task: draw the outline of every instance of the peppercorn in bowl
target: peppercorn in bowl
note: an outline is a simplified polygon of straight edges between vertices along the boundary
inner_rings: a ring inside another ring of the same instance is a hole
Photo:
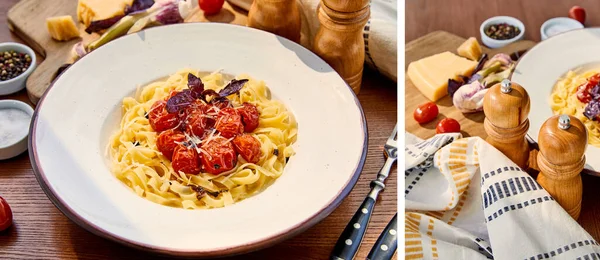
[[[523,39],[525,30],[524,24],[519,20],[515,18],[507,16],[495,16],[497,17],[492,17],[483,22],[480,27],[480,32],[482,41],[487,47],[492,48],[500,48],[509,44]]]
[[[35,68],[36,62],[35,54],[33,50],[27,46],[22,44],[11,42],[0,43],[0,95],[6,95],[14,93],[21,90],[25,87],[26,80]]]

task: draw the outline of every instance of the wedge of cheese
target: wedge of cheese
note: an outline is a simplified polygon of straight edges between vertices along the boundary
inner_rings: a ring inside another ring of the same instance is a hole
[[[448,80],[451,79],[458,79],[459,75],[470,76],[477,65],[477,62],[460,57],[450,52],[444,52],[439,54],[438,54],[410,63],[408,67],[407,74],[414,85],[418,88],[420,92],[430,100],[434,102],[448,94],[447,90]]]
[[[471,37],[465,41],[457,50],[457,53],[461,56],[469,59],[474,61],[478,61],[482,54],[482,49],[480,45],[475,37]]]
[[[131,5],[134,0],[79,0],[77,10],[78,21],[82,22],[87,28],[91,22],[97,20],[101,20],[124,14],[124,11],[127,5]]]
[[[73,19],[70,15],[65,15],[67,16],[63,16],[53,17],[47,18],[46,23],[48,31],[51,37],[56,40],[61,41],[67,41],[79,37],[79,31]]]

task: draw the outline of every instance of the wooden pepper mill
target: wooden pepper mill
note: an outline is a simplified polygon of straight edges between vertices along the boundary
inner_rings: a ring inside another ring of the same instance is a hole
[[[299,9],[296,0],[254,0],[248,14],[248,26],[273,33],[280,36],[284,37],[297,43],[300,43],[301,33],[301,19]]]
[[[541,127],[538,138],[539,150],[537,157],[537,161],[540,172],[537,178],[538,183],[576,220],[579,216],[581,210],[582,194],[582,180],[580,174],[585,164],[585,152],[588,140],[587,130],[582,122],[575,117],[567,115],[557,115],[548,119]]]
[[[510,159],[523,169],[527,169],[529,156],[529,150],[528,143],[525,136],[529,128],[529,123],[528,116],[530,109],[530,100],[527,91],[521,86],[505,78],[501,83],[496,84],[489,89],[485,95],[483,104],[485,116],[484,124],[484,128],[488,136],[485,140],[499,150]]]
[[[360,90],[362,78],[365,53],[363,34],[364,27],[367,22],[370,15],[370,11],[369,0],[322,0],[318,12],[318,17],[321,25],[315,37],[314,48],[315,52],[335,69],[357,94]]]

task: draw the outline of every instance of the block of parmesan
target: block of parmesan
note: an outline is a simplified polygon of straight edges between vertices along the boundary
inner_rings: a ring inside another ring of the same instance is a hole
[[[447,95],[447,85],[449,79],[458,79],[459,75],[470,76],[477,65],[477,62],[466,59],[449,52],[445,52],[438,54],[410,63],[408,67],[407,74],[411,81],[425,97],[434,102]]]
[[[97,20],[101,20],[124,14],[124,11],[127,5],[131,6],[133,0],[79,0],[78,3],[77,12],[78,20],[82,23],[87,27],[89,26],[91,22]]]
[[[475,37],[471,37],[468,39],[462,44],[460,46],[457,50],[457,53],[461,56],[469,59],[474,61],[478,61],[482,54],[482,49],[480,45]]]
[[[79,31],[73,19],[69,14],[65,16],[51,17],[46,19],[47,28],[50,35],[53,39],[60,41],[67,41],[79,37]]]

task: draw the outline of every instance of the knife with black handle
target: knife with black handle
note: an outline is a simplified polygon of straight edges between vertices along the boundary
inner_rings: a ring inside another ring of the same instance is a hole
[[[391,259],[395,252],[397,248],[397,212],[392,219],[385,228],[382,232],[371,250],[368,255],[366,259],[369,260],[387,260]]]

